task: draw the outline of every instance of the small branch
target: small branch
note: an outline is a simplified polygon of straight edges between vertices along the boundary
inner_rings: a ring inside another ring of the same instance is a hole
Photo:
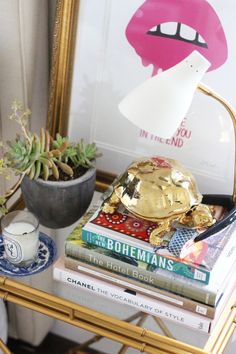
[[[6,200],[7,202],[9,199],[19,188],[25,175],[26,174],[22,174],[19,179],[13,187],[7,191],[4,197]]]

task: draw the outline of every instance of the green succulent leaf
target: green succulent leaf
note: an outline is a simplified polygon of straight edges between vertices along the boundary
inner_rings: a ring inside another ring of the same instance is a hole
[[[40,161],[39,160],[35,162],[35,172],[34,179],[36,179],[40,176],[41,172],[41,169],[42,165]]]
[[[5,171],[12,170],[17,175],[23,175],[27,174],[32,180],[41,177],[46,180],[52,175],[57,181],[60,177],[60,170],[72,177],[75,168],[80,167],[89,168],[95,159],[100,155],[95,144],[86,144],[83,139],[77,144],[69,142],[68,137],[64,137],[57,133],[55,139],[52,138],[47,130],[42,128],[39,135],[30,132],[27,127],[30,114],[30,110],[24,108],[21,102],[15,100],[12,104],[12,113],[9,117],[21,126],[21,134],[16,134],[15,140],[9,141],[4,145],[0,143],[0,147],[4,152],[3,159],[0,159],[0,174],[7,176]]]
[[[60,149],[63,144],[67,143],[68,139],[67,137],[63,137],[58,133],[56,134],[56,138],[54,141],[53,139],[52,146],[54,149]]]

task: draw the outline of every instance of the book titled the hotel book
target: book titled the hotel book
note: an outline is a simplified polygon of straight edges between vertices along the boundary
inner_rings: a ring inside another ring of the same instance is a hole
[[[218,303],[224,292],[227,284],[232,275],[233,267],[228,267],[227,273],[220,263],[215,267],[211,273],[211,278],[209,284],[207,285],[201,283],[177,274],[166,271],[157,267],[132,258],[86,242],[82,240],[82,228],[97,208],[96,206],[90,209],[81,219],[79,223],[66,239],[65,244],[65,255],[69,257],[83,261],[97,266],[128,278],[136,280],[144,284],[148,284],[157,289],[161,289],[171,293],[175,294],[215,307]],[[236,246],[225,249],[227,262],[223,265],[229,263],[233,265],[236,258]]]
[[[144,284],[129,277],[125,277],[116,273],[108,271],[104,269],[83,261],[66,256],[64,260],[65,268],[87,274],[94,277],[98,279],[104,280],[109,283],[121,286],[130,291],[139,293],[160,301],[189,311],[195,313],[200,314],[206,317],[213,319],[215,315],[217,307],[213,307],[181,296],[176,294],[171,293],[161,289],[155,288],[152,286]],[[223,295],[218,303],[220,303],[225,300]]]
[[[196,313],[191,312],[186,310],[160,301],[156,299],[138,292],[131,291],[125,287],[118,284],[112,284],[112,283],[98,278],[93,275],[86,274],[85,272],[80,270],[74,271],[65,268],[64,263],[64,259],[60,258],[55,264],[53,268],[53,275],[54,279],[71,286],[86,290],[95,295],[99,295],[116,302],[124,305],[128,305],[136,309],[161,318],[172,321],[172,322],[190,327],[204,333],[211,333],[211,332],[223,310],[224,304],[219,307],[215,315],[215,319],[211,319]]]

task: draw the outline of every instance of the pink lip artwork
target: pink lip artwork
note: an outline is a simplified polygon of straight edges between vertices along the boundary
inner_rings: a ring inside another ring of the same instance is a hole
[[[212,63],[208,71],[214,70],[220,66],[226,61],[228,53],[226,39],[222,25],[213,7],[205,0],[146,0],[137,10],[131,19],[126,29],[126,36],[128,40],[142,60],[144,66],[151,64],[153,65],[153,76],[157,73],[159,69],[165,70],[175,65],[189,55],[193,50],[197,50]],[[171,24],[175,31],[166,31],[172,33],[165,33],[162,27]],[[186,36],[185,32],[189,32]]]

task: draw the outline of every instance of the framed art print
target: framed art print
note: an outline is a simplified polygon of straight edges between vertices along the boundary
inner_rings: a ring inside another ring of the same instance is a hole
[[[234,23],[233,14],[235,6],[232,0],[227,0],[227,5],[219,0],[105,0],[81,0],[80,4],[75,55],[69,125],[70,139],[75,140],[82,136],[89,141],[94,141],[103,155],[97,162],[97,169],[118,174],[122,172],[133,159],[142,156],[158,155],[177,159],[193,172],[197,179],[202,193],[232,193],[234,160],[234,143],[233,128],[227,112],[219,103],[197,91],[190,109],[173,137],[166,139],[136,127],[119,112],[118,105],[125,95],[138,85],[153,75],[157,75],[178,63],[194,50],[198,50],[202,54],[212,63],[202,82],[231,102],[236,102],[235,77],[236,42],[234,36]]]

